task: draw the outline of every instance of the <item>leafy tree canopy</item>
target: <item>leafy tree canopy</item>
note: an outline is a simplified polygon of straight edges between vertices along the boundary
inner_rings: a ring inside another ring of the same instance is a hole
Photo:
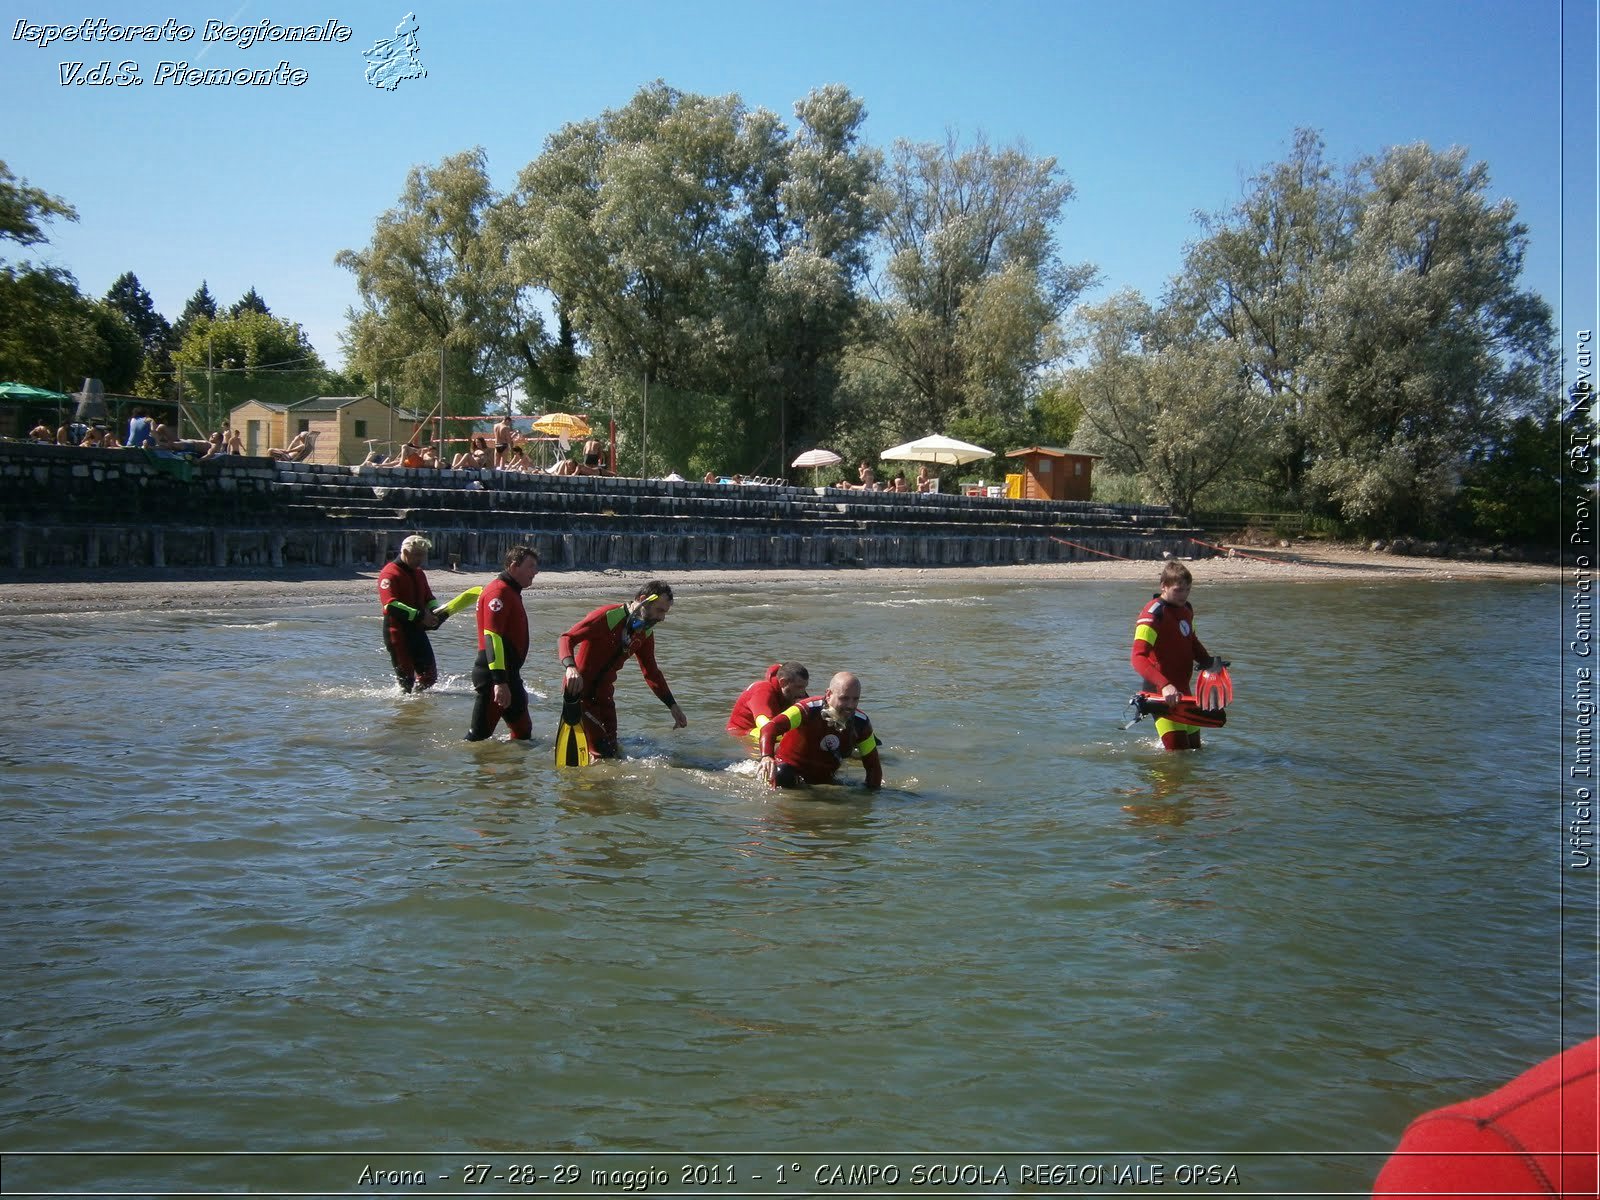
[[[64,200],[33,187],[13,174],[4,162],[0,160],[0,238],[26,247],[49,241],[43,226],[54,218],[77,222],[77,211]]]
[[[431,408],[438,392],[442,359],[447,412],[465,415],[486,411],[495,393],[517,379],[519,365],[537,364],[548,347],[542,315],[508,269],[509,243],[499,195],[489,181],[486,154],[478,148],[411,171],[398,205],[379,217],[372,240],[364,250],[342,250],[335,260],[354,274],[364,306],[350,312],[343,341],[353,366],[372,378],[399,382],[403,394],[420,407]]]

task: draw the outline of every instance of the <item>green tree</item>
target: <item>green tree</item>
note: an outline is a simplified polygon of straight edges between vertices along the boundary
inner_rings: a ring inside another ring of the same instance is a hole
[[[219,311],[215,298],[209,291],[207,282],[203,280],[199,287],[186,303],[173,327],[172,346],[175,348],[185,340],[194,322],[201,317],[211,320],[217,319]]]
[[[246,312],[253,312],[264,315],[271,315],[270,310],[263,299],[252,285],[243,296],[228,309],[228,316],[237,317]]]
[[[1394,148],[1366,168],[1372,182],[1363,198],[1349,262],[1327,285],[1320,300],[1321,336],[1312,361],[1318,392],[1310,415],[1319,457],[1308,474],[1350,521],[1371,532],[1392,532],[1441,519],[1469,453],[1486,442],[1502,422],[1533,411],[1540,397],[1554,392],[1556,359],[1550,309],[1539,297],[1518,288],[1528,234],[1510,201],[1489,202],[1487,167],[1468,164],[1462,148],[1440,153],[1420,144]]]
[[[1396,148],[1341,172],[1325,161],[1319,136],[1301,129],[1289,159],[1260,173],[1234,210],[1202,220],[1206,236],[1192,246],[1166,301],[1169,315],[1230,348],[1253,388],[1271,407],[1264,445],[1271,467],[1266,481],[1282,502],[1327,510],[1367,532],[1391,532],[1440,522],[1468,456],[1504,421],[1512,419],[1554,386],[1553,338],[1548,306],[1518,286],[1528,236],[1510,201],[1489,202],[1487,168],[1467,163],[1465,150],[1436,152],[1421,144]]]
[[[484,150],[477,148],[445,158],[437,166],[412,168],[398,204],[378,219],[373,239],[363,251],[341,250],[335,261],[353,272],[364,307],[350,312],[343,342],[354,368],[375,379],[399,381],[403,395],[423,409],[432,408],[439,390],[442,357],[447,414],[468,415],[485,411],[495,393],[518,378],[520,367],[540,360],[549,343],[539,310],[515,280],[509,266],[508,222],[489,178]]]
[[[44,231],[44,222],[61,219],[77,222],[77,211],[64,200],[29,185],[11,172],[4,161],[0,161],[0,238],[26,246],[48,242],[48,237]]]
[[[1228,342],[1253,385],[1270,400],[1271,418],[1267,444],[1273,489],[1292,504],[1305,501],[1304,477],[1314,457],[1314,435],[1306,423],[1317,392],[1312,359],[1324,343],[1318,304],[1330,282],[1342,271],[1352,252],[1359,184],[1355,171],[1342,172],[1324,159],[1325,144],[1315,131],[1298,129],[1288,158],[1256,174],[1244,198],[1229,211],[1197,217],[1205,236],[1187,248],[1183,268],[1169,290],[1166,304],[1205,336]]]
[[[515,197],[518,272],[524,283],[556,297],[555,308],[583,350],[580,385],[590,407],[616,413],[622,425],[624,460],[638,470],[648,440],[651,466],[780,472],[791,441],[811,440],[836,423],[836,380],[858,307],[858,288],[879,214],[880,155],[859,140],[865,109],[844,87],[818,89],[796,104],[793,131],[769,111],[747,108],[737,96],[709,97],[682,92],[658,81],[643,88],[623,107],[559,130],[521,175]]]
[[[1088,361],[1067,383],[1082,404],[1082,421],[1076,434],[1079,447],[1102,455],[1109,471],[1138,477],[1147,495],[1184,513],[1194,513],[1204,492],[1253,469],[1269,412],[1226,343],[1195,336],[1178,315],[1156,312],[1136,293],[1126,291],[1082,313]]]
[[[82,295],[72,274],[57,268],[18,267],[0,264],[0,377],[34,383],[65,391],[74,391],[84,377],[99,377],[110,391],[126,391],[137,379],[140,357],[138,336],[119,311]]]
[[[1058,374],[1049,378],[1035,398],[1036,428],[1035,440],[1042,445],[1063,448],[1070,446],[1083,419],[1084,404],[1071,377]]]
[[[131,270],[121,275],[112,285],[104,298],[106,303],[123,314],[138,334],[143,351],[147,356],[158,354],[166,350],[172,330],[170,323],[157,311],[152,297]]]
[[[153,299],[132,271],[127,271],[116,280],[106,294],[104,302],[124,316],[138,337],[140,346],[139,367],[133,389],[135,394],[155,398],[167,394],[172,370],[171,355],[173,332],[170,323],[156,310]]]
[[[1062,352],[1058,323],[1065,310],[1097,276],[1089,264],[1067,265],[1058,254],[1055,229],[1074,188],[1052,158],[1034,158],[1019,146],[995,150],[981,137],[964,151],[951,136],[944,145],[897,142],[886,172],[890,197],[882,238],[885,267],[873,283],[876,300],[870,320],[863,326],[860,354],[889,369],[898,382],[898,399],[887,420],[908,437],[939,430],[958,418],[981,420],[1002,438],[1025,437],[1032,430],[1029,406],[1044,367]]]
[[[763,136],[736,97],[710,98],[686,94],[658,81],[640,90],[625,107],[564,127],[549,138],[543,153],[521,173],[517,193],[520,240],[517,259],[523,279],[554,294],[590,351],[585,370],[585,392],[619,414],[629,455],[641,454],[648,436],[649,390],[655,388],[658,433],[665,431],[662,416],[687,429],[706,425],[706,407],[696,398],[723,391],[715,366],[719,348],[740,342],[744,315],[720,307],[727,288],[738,286],[740,208],[735,193],[757,182],[750,170],[752,140]]]
[[[873,160],[856,142],[862,109],[844,89],[822,89],[795,107],[801,133],[793,139],[772,112],[746,108],[737,96],[708,97],[685,93],[658,81],[643,88],[623,107],[559,130],[518,180],[519,266],[523,279],[552,293],[588,351],[582,382],[590,401],[615,410],[625,430],[625,453],[642,454],[646,440],[676,467],[705,460],[750,469],[763,458],[774,473],[790,410],[806,425],[831,385],[830,373],[848,328],[851,274],[861,269]]]
[[[524,392],[536,411],[566,411],[573,407],[579,389],[582,360],[574,327],[564,309],[557,304],[555,311],[557,331],[552,342],[546,347],[525,346],[523,384]]]
[[[1505,424],[1465,471],[1458,499],[1458,527],[1470,537],[1531,547],[1554,548],[1559,542],[1564,433],[1559,413],[1552,407],[1537,415],[1522,415]]]
[[[291,403],[322,392],[326,369],[298,324],[250,310],[235,316],[211,318],[198,314],[172,358],[183,380],[184,394],[193,407],[204,412],[206,422],[213,428],[221,427],[229,410],[250,399],[274,403]]]
[[[0,376],[44,384],[63,391],[74,389],[84,376],[100,377],[112,391],[131,387],[139,366],[138,339],[122,315],[110,306],[83,296],[70,272],[56,267],[0,263]],[[77,220],[77,213],[67,202],[21,181],[0,161],[0,238],[26,247],[48,242],[45,224],[54,219]]]
[[[744,277],[752,293],[747,311],[758,316],[754,347],[737,360],[755,367],[739,381],[752,413],[747,435],[754,444],[777,445],[780,457],[769,469],[774,475],[786,469],[790,446],[811,445],[837,430],[836,401],[843,359],[860,314],[860,287],[868,271],[871,237],[885,219],[881,153],[860,141],[866,114],[864,103],[839,84],[817,89],[795,105],[796,131],[770,154],[765,178],[777,182],[752,202],[752,268]]]

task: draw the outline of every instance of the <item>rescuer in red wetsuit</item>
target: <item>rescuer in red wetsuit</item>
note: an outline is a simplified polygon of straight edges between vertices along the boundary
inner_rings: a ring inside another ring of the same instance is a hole
[[[1141,611],[1136,622],[1130,662],[1150,690],[1158,692],[1170,703],[1189,692],[1194,666],[1208,667],[1213,659],[1193,630],[1194,611],[1188,600],[1193,577],[1185,565],[1171,560],[1164,565],[1160,578],[1160,591]],[[1164,747],[1169,750],[1198,749],[1201,745],[1199,728],[1158,716],[1155,725]]]
[[[860,757],[866,770],[866,787],[875,790],[882,785],[882,771],[877,741],[869,719],[858,708],[862,688],[858,678],[850,672],[837,673],[822,696],[808,698],[778,714],[760,728],[759,739],[761,758],[759,772],[773,787],[794,787],[801,783],[831,783],[845,758]]]
[[[527,692],[519,673],[527,655],[529,636],[528,620],[521,594],[538,572],[539,556],[533,548],[521,543],[508,550],[503,571],[481,591],[477,603],[478,651],[471,676],[476,694],[467,741],[487,740],[502,717],[514,740],[524,740],[532,737]]]
[[[752,684],[744,690],[735,702],[727,724],[727,732],[755,741],[759,728],[791,704],[805,697],[809,684],[809,672],[802,664],[791,662],[771,665],[765,678]]]
[[[398,683],[405,692],[426,690],[435,683],[437,675],[435,656],[427,632],[438,627],[447,617],[434,611],[437,604],[423,568],[432,546],[429,540],[419,535],[410,535],[402,543],[399,556],[384,567],[378,576],[378,589],[383,610],[384,638]]]
[[[1597,1117],[1600,1088],[1600,1039],[1591,1039],[1539,1064],[1490,1094],[1424,1113],[1408,1126],[1395,1152],[1379,1174],[1372,1191],[1373,1200],[1398,1200],[1418,1196],[1595,1197],[1597,1193]]]
[[[630,603],[604,606],[592,611],[559,638],[558,655],[565,670],[563,682],[564,694],[580,696],[591,734],[591,743],[598,757],[616,757],[618,753],[614,686],[620,666],[630,656],[637,658],[642,674],[654,694],[670,709],[676,729],[688,723],[655,659],[654,626],[667,617],[673,603],[672,587],[657,579],[644,584]]]

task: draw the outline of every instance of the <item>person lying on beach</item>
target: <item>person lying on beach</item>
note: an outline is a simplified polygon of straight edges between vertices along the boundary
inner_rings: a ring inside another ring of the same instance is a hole
[[[386,460],[383,465],[388,466],[398,466],[408,468],[419,468],[425,465],[422,449],[415,441],[410,441],[402,446],[396,455]]]
[[[281,448],[269,448],[266,455],[276,461],[299,462],[308,458],[313,449],[316,435],[307,430],[302,430],[296,434],[287,447]]]

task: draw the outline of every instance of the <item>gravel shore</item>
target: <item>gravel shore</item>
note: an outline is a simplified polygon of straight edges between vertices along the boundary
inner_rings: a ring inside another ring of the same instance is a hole
[[[250,609],[295,604],[339,604],[373,599],[377,571],[256,571],[96,570],[78,569],[56,573],[30,572],[0,584],[0,617],[119,609],[194,608]],[[1277,549],[1238,548],[1229,555],[1190,561],[1198,582],[1315,582],[1332,580],[1401,581],[1503,580],[1560,581],[1562,569],[1553,564],[1401,556],[1350,547],[1305,543]],[[678,594],[756,586],[827,584],[848,589],[899,587],[928,582],[1153,581],[1160,568],[1154,561],[1106,561],[990,567],[747,571],[712,569],[663,573]],[[538,576],[529,594],[567,593],[619,597],[645,577],[638,571],[545,571]],[[454,572],[436,567],[429,570],[435,592],[443,596],[493,576],[486,570]]]

